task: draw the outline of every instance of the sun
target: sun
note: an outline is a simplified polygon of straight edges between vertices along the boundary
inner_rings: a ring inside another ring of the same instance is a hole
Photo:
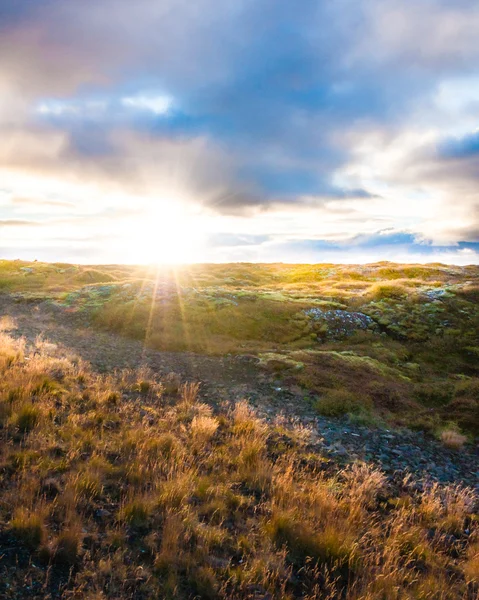
[[[174,198],[166,197],[158,200],[144,211],[145,212],[130,224],[134,229],[130,229],[131,235],[128,252],[128,262],[133,262],[141,264],[186,264],[198,261],[204,236],[200,226],[200,220],[185,203]]]

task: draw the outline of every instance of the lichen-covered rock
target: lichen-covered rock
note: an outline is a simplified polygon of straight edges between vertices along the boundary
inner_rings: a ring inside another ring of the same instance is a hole
[[[424,296],[431,301],[436,301],[440,300],[444,298],[448,298],[453,297],[453,293],[449,289],[445,288],[437,288],[435,289],[428,289],[424,291]]]
[[[371,317],[361,312],[352,312],[344,310],[329,310],[325,311],[316,307],[307,309],[303,312],[310,321],[313,330],[320,338],[331,339],[342,339],[351,335],[358,330],[377,330],[377,326]]]

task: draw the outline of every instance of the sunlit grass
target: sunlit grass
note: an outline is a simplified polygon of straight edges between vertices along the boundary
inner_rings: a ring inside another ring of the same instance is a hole
[[[71,362],[45,343],[35,358],[23,355],[23,343],[6,336],[0,340],[0,350],[18,357],[0,367],[2,403],[8,403],[12,413],[2,416],[0,452],[0,531],[7,542],[0,566],[2,592],[20,598],[29,581],[36,580],[44,595],[55,595],[58,585],[70,597],[129,599],[134,598],[251,598],[251,592],[273,598],[381,599],[386,598],[472,598],[477,594],[479,517],[474,492],[460,487],[435,485],[420,492],[407,479],[393,487],[381,471],[363,463],[341,469],[312,454],[309,431],[262,420],[245,401],[216,411],[200,401],[198,384],[181,382],[175,374],[160,381],[146,369],[99,376],[79,361]],[[17,417],[31,399],[42,417],[20,432]]]

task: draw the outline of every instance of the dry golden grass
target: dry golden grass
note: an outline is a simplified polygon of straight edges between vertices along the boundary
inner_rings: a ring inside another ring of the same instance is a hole
[[[210,440],[214,435],[218,428],[219,424],[218,420],[216,418],[208,416],[200,416],[202,415],[193,417],[191,424],[191,430],[193,438],[196,441],[202,442],[204,443]]]
[[[80,362],[63,358],[60,351],[45,344],[35,358],[27,353],[23,341],[15,341],[4,334],[0,342],[0,356],[15,357],[0,364],[0,598],[137,599],[175,598],[276,599],[382,600],[387,599],[475,599],[479,591],[479,540],[477,499],[470,489],[435,485],[419,494],[408,480],[392,488],[382,472],[362,463],[340,470],[310,451],[308,432],[261,420],[245,401],[228,411],[216,411],[199,401],[197,384],[181,384],[175,375],[162,382],[145,370],[99,377]],[[289,441],[276,448],[278,436]]]
[[[448,448],[455,450],[460,450],[464,446],[467,441],[467,437],[462,434],[454,429],[445,429],[440,433],[440,438],[443,444]]]
[[[471,584],[479,584],[479,544],[476,544],[476,546],[470,546],[468,558],[464,566],[464,571],[465,577],[467,582]]]

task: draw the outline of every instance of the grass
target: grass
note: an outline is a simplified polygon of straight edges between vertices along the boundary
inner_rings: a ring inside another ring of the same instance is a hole
[[[172,375],[161,381],[145,370],[97,375],[79,361],[66,359],[44,344],[39,353],[26,355],[23,341],[2,336],[0,353],[18,357],[0,366],[0,399],[12,409],[0,429],[0,538],[3,542],[0,563],[0,594],[3,599],[23,597],[27,588],[32,598],[191,599],[312,598],[381,600],[385,598],[475,598],[479,591],[479,518],[476,499],[472,491],[456,486],[433,486],[420,492],[407,480],[391,486],[380,471],[364,463],[341,469],[312,453],[308,431],[282,426],[278,442],[278,424],[264,422],[245,401],[213,410],[198,399],[198,386]],[[17,416],[33,406],[42,416],[20,434]],[[463,400],[477,389],[471,380],[461,380],[455,392]],[[330,392],[330,406],[343,402],[346,411],[358,398]]]
[[[37,407],[28,404],[23,406],[14,414],[13,421],[18,430],[23,433],[27,433],[33,429],[38,423],[40,418],[40,411]]]
[[[445,446],[450,449],[457,450],[463,449],[462,448],[467,441],[467,437],[463,435],[455,429],[443,429],[440,434],[440,439]]]
[[[41,515],[33,513],[30,513],[22,507],[17,507],[14,512],[13,517],[10,522],[10,529],[15,538],[31,550],[36,550],[45,538],[45,526]]]
[[[372,407],[370,402],[368,402],[368,398],[343,389],[334,389],[328,391],[315,402],[314,407],[318,413],[327,416],[340,416],[350,414],[368,414]]]
[[[356,395],[364,404],[363,415],[433,432],[452,421],[465,434],[479,435],[478,364],[479,332],[479,268],[442,265],[402,265],[385,262],[368,265],[298,265],[270,264],[194,265],[177,269],[114,265],[90,266],[0,261],[0,288],[25,302],[45,299],[78,316],[92,328],[103,329],[141,340],[149,347],[169,351],[190,351],[212,355],[253,354],[259,357],[261,367],[319,397],[318,409],[340,413],[347,410],[323,399],[333,394]],[[5,339],[0,365],[21,360],[22,348],[8,350]],[[174,373],[162,383],[166,393],[175,393],[180,385]],[[147,374],[137,380],[138,389],[145,397],[152,392]],[[37,382],[39,393],[51,393],[45,388],[52,384],[61,395],[62,382]],[[25,430],[36,425],[36,416],[30,415],[25,398]],[[0,418],[16,418],[8,404],[0,406]],[[362,313],[362,329],[347,317],[352,314]],[[6,335],[11,324],[0,322],[0,336]],[[352,411],[357,417],[361,413],[354,400]]]

